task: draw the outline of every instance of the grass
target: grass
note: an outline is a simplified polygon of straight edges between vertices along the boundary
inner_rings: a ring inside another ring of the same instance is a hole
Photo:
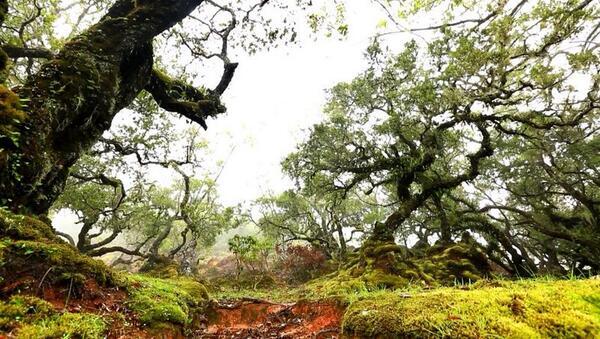
[[[97,315],[84,313],[64,313],[49,317],[35,323],[26,325],[19,329],[17,337],[21,338],[103,338],[106,330],[106,323],[103,318]]]

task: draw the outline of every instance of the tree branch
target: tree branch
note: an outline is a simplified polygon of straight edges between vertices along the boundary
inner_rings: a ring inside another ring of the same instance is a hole
[[[55,233],[59,236],[63,237],[64,238],[74,247],[76,247],[75,241],[74,240],[72,236],[66,233],[61,232],[59,231],[55,231]]]
[[[21,58],[33,58],[52,59],[55,55],[51,50],[44,48],[35,48],[21,47],[10,45],[2,45],[0,48],[6,52],[7,56],[14,59]]]
[[[206,118],[213,117],[226,111],[226,109],[221,103],[218,96],[208,91],[203,91],[182,82],[170,78],[166,75],[158,70],[154,69],[151,74],[151,78],[145,89],[152,95],[160,107],[168,111],[174,112],[178,113],[199,124],[205,129],[207,129]],[[224,81],[228,84],[232,79]],[[231,72],[231,77],[233,74],[234,68]]]

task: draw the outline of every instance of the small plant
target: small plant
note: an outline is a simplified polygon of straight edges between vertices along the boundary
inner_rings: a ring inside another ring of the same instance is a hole
[[[267,273],[270,271],[269,258],[273,251],[274,247],[273,242],[269,239],[258,239],[252,236],[246,236],[234,235],[228,242],[230,252],[234,255],[236,263],[236,279],[239,285],[243,273],[250,276],[254,290],[260,284],[264,282],[265,278],[271,276]]]

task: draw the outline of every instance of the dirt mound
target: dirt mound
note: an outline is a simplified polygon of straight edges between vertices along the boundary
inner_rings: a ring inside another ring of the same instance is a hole
[[[337,338],[340,332],[341,320],[344,309],[335,303],[302,301],[290,304],[280,304],[262,300],[250,299],[245,299],[238,301],[223,301],[215,303],[207,315],[205,330],[199,336],[205,338]]]

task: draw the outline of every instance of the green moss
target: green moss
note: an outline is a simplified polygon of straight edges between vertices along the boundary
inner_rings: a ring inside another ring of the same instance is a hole
[[[326,276],[312,281],[307,284],[306,288],[311,295],[322,297],[337,297],[343,300],[352,299],[356,294],[383,289],[390,289],[405,288],[411,285],[410,281],[402,277],[386,273],[380,270],[371,270],[359,275],[355,277],[348,271],[342,270],[333,275]]]
[[[19,323],[24,322],[29,322],[43,318],[53,313],[52,306],[48,303],[38,298],[29,296],[14,295],[6,302],[0,302],[0,330],[7,331],[18,326]]]
[[[84,313],[59,313],[52,308],[52,305],[45,301],[35,297],[22,295],[14,295],[6,302],[0,302],[0,331],[16,333],[16,338],[103,338],[106,330],[106,322],[100,317],[96,315]]]
[[[10,293],[14,290],[36,289],[42,277],[45,284],[61,284],[66,282],[77,288],[83,285],[86,280],[91,279],[104,286],[114,286],[117,282],[113,271],[101,261],[93,259],[80,253],[73,247],[56,237],[50,225],[34,217],[13,214],[5,209],[0,209],[0,288],[4,288],[4,293]],[[32,277],[32,279],[21,279],[25,277]],[[6,289],[7,284],[12,287]]]
[[[456,337],[469,338],[492,337],[531,338],[563,337],[582,338],[591,338],[600,333],[600,312],[591,300],[600,299],[600,281],[596,280],[562,281],[540,280],[531,281],[504,282],[498,286],[481,284],[474,286],[468,290],[453,288],[441,288],[430,291],[419,291],[412,293],[393,291],[380,292],[351,303],[343,319],[343,330],[346,334],[373,337]]]
[[[8,70],[9,58],[7,54],[0,47],[0,83],[4,83],[6,81],[8,73],[7,70]]]
[[[374,270],[364,274],[361,278],[365,283],[368,288],[389,288],[393,289],[409,285],[408,284],[408,280],[402,277],[385,273],[385,272],[378,270]]]
[[[63,243],[58,243],[23,240],[15,241],[5,238],[0,243],[2,243],[0,250],[0,258],[2,258],[2,265],[0,265],[0,275],[7,278],[18,272],[30,272],[40,276],[48,271],[47,277],[48,281],[58,281],[62,277],[69,275],[78,274],[96,280],[99,284],[111,285],[116,282],[113,272],[102,262],[91,258],[81,254],[72,247]]]
[[[0,236],[8,237],[15,240],[58,240],[55,235],[52,227],[48,224],[34,217],[15,214],[5,209],[0,208]]]
[[[175,278],[179,276],[179,267],[178,263],[171,259],[162,255],[157,257],[151,258],[145,262],[143,266],[140,268],[140,272],[146,275],[161,278]]]
[[[146,325],[155,326],[165,322],[170,323],[184,325],[188,325],[192,320],[194,313],[199,312],[203,307],[205,302],[208,298],[208,294],[205,287],[198,282],[188,278],[164,279],[157,278],[141,275],[132,275],[125,278],[128,284],[129,295],[128,306],[132,310],[139,316],[140,321]]]
[[[27,119],[27,114],[23,111],[20,98],[12,91],[3,85],[0,85],[0,183],[10,180],[20,180],[18,172],[21,161],[19,153],[12,151],[19,147],[21,137],[19,129],[19,125]],[[6,74],[4,68],[6,66],[5,59],[5,53],[0,50],[0,63],[0,67],[4,66],[0,71],[0,83],[4,82]],[[8,201],[0,201],[1,206],[10,202]],[[5,191],[9,187],[0,187]]]
[[[103,338],[107,328],[106,322],[99,316],[93,314],[81,313],[63,313],[26,325],[20,328],[17,333],[17,338]]]
[[[423,271],[433,277],[436,281],[446,285],[456,283],[475,282],[489,275],[490,267],[484,253],[474,246],[462,243],[458,243],[447,247],[432,247],[427,253],[426,257],[419,259],[418,264],[425,269]]]
[[[10,123],[14,123],[17,119],[16,123],[23,122],[27,118],[27,114],[22,110],[20,99],[15,93],[8,88],[0,84],[0,122],[4,125]]]
[[[471,283],[488,276],[490,268],[485,254],[474,246],[465,243],[449,244],[434,246],[425,251],[414,252],[391,242],[369,240],[364,243],[360,251],[359,258],[346,266],[336,279],[338,283],[337,289],[345,290],[349,287],[353,288],[357,285],[361,288],[371,289],[383,287],[393,289],[407,287],[411,285],[424,285],[432,287],[443,285],[453,285],[457,283]]]
[[[385,244],[372,248],[372,254],[375,256],[382,255],[390,252],[403,253],[405,252],[405,247],[394,244],[390,244],[386,243]]]

